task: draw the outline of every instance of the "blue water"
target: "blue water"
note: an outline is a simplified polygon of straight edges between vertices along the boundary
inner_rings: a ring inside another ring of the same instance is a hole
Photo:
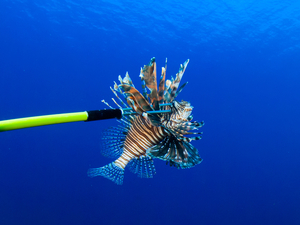
[[[0,5],[0,120],[48,114],[73,112],[106,108],[100,100],[114,97],[109,88],[120,74],[124,76],[128,70],[136,86],[140,88],[139,73],[140,67],[148,63],[151,57],[155,56],[159,68],[163,66],[166,56],[168,60],[167,76],[175,75],[181,63],[189,58],[190,62],[183,78],[188,84],[178,98],[190,101],[194,107],[194,118],[205,122],[203,139],[194,143],[203,159],[202,163],[191,169],[179,170],[166,166],[164,161],[155,160],[157,174],[151,179],[141,179],[126,169],[124,184],[119,186],[102,177],[87,178],[87,168],[105,165],[113,161],[100,155],[100,140],[101,130],[118,123],[114,120],[54,125],[0,133],[0,225],[29,224],[58,225],[73,224],[203,224],[300,224],[300,168],[299,164],[300,152],[300,101],[300,2],[289,0],[242,1],[224,0],[185,1],[179,0],[144,1],[114,0],[101,1],[63,0],[51,1],[1,0]]]

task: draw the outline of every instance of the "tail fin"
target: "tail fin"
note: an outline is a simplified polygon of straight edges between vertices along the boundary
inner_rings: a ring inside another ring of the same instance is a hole
[[[113,162],[105,166],[97,168],[90,168],[87,173],[89,177],[103,176],[104,177],[111,180],[112,181],[119,185],[122,185],[123,183],[124,173],[124,169],[123,169],[119,167]]]

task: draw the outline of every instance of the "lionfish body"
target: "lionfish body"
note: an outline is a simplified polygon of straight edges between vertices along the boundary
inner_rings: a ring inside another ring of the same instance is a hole
[[[172,166],[179,168],[189,168],[199,164],[202,160],[194,146],[189,143],[193,140],[199,140],[202,136],[186,137],[185,135],[202,133],[191,131],[204,126],[203,122],[192,121],[192,107],[189,102],[184,101],[178,102],[175,99],[185,85],[184,83],[179,89],[179,84],[189,61],[188,59],[180,68],[175,79],[169,80],[165,80],[166,72],[166,66],[162,68],[162,72],[158,86],[156,80],[156,67],[155,58],[152,58],[149,64],[144,66],[140,75],[142,82],[143,93],[141,94],[134,86],[128,74],[123,78],[119,77],[120,85],[114,84],[113,92],[124,106],[128,107],[119,97],[117,92],[124,96],[132,112],[126,113],[127,108],[123,108],[113,99],[119,108],[123,110],[123,117],[120,121],[120,125],[116,127],[110,128],[103,132],[102,152],[105,156],[114,157],[118,157],[115,161],[105,166],[97,168],[93,168],[88,171],[89,177],[103,176],[119,184],[123,184],[124,170],[127,165],[132,172],[143,178],[151,178],[155,173],[153,158],[158,158],[166,161]],[[147,87],[150,92],[148,95],[147,91]]]

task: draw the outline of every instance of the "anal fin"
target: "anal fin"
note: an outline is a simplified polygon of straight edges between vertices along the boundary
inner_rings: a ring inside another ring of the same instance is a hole
[[[136,158],[132,159],[128,165],[129,168],[131,172],[135,173],[138,177],[143,178],[153,178],[153,175],[156,173],[152,158],[146,155],[147,156],[141,156],[138,158]]]

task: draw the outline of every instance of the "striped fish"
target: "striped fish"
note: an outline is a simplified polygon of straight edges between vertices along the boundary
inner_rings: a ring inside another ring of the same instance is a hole
[[[189,143],[193,140],[200,140],[202,132],[193,132],[204,125],[204,122],[192,121],[192,107],[189,102],[183,101],[180,102],[175,99],[185,85],[185,84],[178,88],[181,80],[189,61],[188,59],[180,68],[175,79],[169,80],[165,80],[166,72],[166,66],[162,68],[162,73],[160,79],[158,90],[157,91],[156,70],[156,65],[155,58],[152,58],[149,64],[144,66],[140,73],[143,89],[143,95],[136,89],[127,72],[124,79],[119,77],[120,85],[115,84],[112,90],[115,95],[124,106],[129,107],[121,99],[117,93],[124,97],[127,103],[130,107],[131,113],[125,114],[120,121],[120,126],[109,128],[103,132],[102,143],[102,154],[109,157],[117,158],[114,162],[102,167],[88,169],[88,176],[92,177],[99,176],[104,176],[119,185],[123,184],[124,171],[126,166],[141,178],[152,178],[155,173],[155,168],[153,162],[153,158],[157,158],[166,161],[169,165],[178,168],[189,168],[201,163],[202,160],[196,148]],[[113,100],[121,110],[125,110],[114,99]],[[147,87],[151,93],[147,93]],[[193,135],[191,138],[185,135]],[[112,108],[109,104],[104,101],[108,106]],[[165,113],[167,109],[169,113]]]

